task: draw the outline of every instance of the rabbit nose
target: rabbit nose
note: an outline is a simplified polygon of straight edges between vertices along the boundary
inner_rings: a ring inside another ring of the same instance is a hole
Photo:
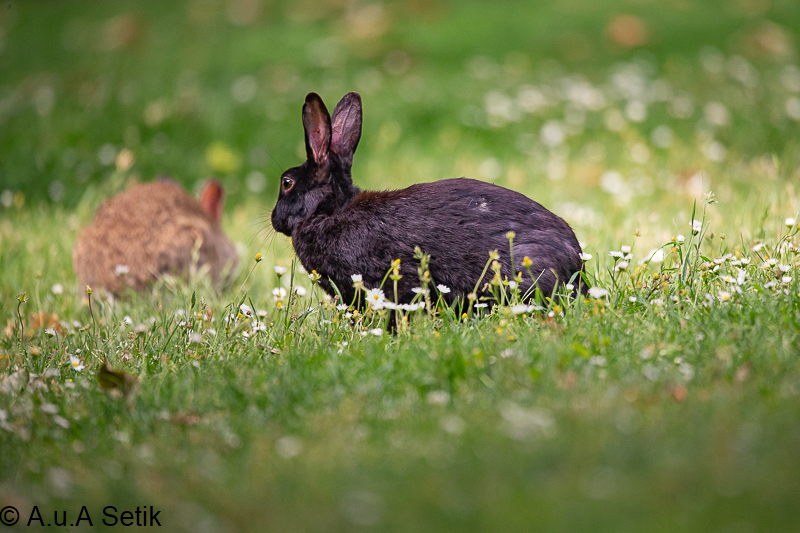
[[[291,234],[290,228],[288,226],[288,221],[286,220],[277,213],[277,209],[274,209],[271,215],[271,223],[274,230],[280,233],[287,235]]]

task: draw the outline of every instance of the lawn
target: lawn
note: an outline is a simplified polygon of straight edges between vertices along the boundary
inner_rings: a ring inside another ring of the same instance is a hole
[[[800,217],[800,9],[794,0],[750,1],[394,1],[386,3],[248,0],[13,2],[0,8],[0,507],[16,507],[21,520],[9,531],[56,528],[64,513],[72,531],[119,527],[125,511],[152,510],[167,531],[684,531],[713,532],[799,531],[800,522],[800,296],[798,224]],[[387,189],[463,175],[519,190],[566,219],[584,246],[592,297],[520,304],[512,284],[498,283],[504,305],[447,307],[434,296],[390,333],[385,309],[338,308],[296,263],[289,239],[273,232],[268,221],[283,170],[304,160],[300,112],[306,92],[318,91],[331,108],[350,89],[363,94],[364,132],[354,165],[354,182],[367,189]],[[221,179],[227,194],[223,226],[240,251],[240,270],[231,286],[216,294],[205,277],[160,280],[151,291],[110,300],[79,285],[72,270],[71,248],[100,203],[126,187],[169,174],[193,193],[210,177]]]

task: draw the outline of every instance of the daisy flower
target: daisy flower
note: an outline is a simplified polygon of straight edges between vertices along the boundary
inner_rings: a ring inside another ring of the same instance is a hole
[[[272,294],[275,300],[282,300],[287,296],[287,292],[285,288],[281,287],[277,287],[272,290]]]
[[[594,298],[601,298],[609,295],[610,294],[608,290],[598,287],[593,287],[588,290],[589,295]]]
[[[81,362],[79,358],[74,356],[70,356],[70,363],[74,370],[78,371],[82,371],[85,367]]]
[[[510,309],[513,314],[517,315],[530,312],[533,310],[533,307],[525,304],[519,304],[512,306]]]
[[[366,300],[370,306],[375,309],[379,309],[382,308],[385,301],[385,295],[383,291],[379,288],[367,290],[365,296]]]

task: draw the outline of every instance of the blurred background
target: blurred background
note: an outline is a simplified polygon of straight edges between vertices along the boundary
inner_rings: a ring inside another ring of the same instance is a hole
[[[693,207],[710,189],[717,195],[703,249],[712,258],[786,235],[785,218],[798,217],[800,170],[800,3],[796,0],[396,0],[383,2],[356,0],[0,0],[0,307],[13,334],[19,293],[31,297],[22,312],[55,311],[83,333],[94,322],[71,268],[71,245],[100,202],[134,183],[169,175],[195,193],[206,179],[217,176],[227,188],[224,228],[248,258],[259,251],[267,256],[259,269],[248,259],[231,291],[246,289],[258,306],[271,306],[276,264],[291,265],[290,239],[270,234],[268,214],[275,202],[281,171],[304,161],[301,109],[306,92],[318,91],[331,109],[346,91],[360,91],[364,104],[364,131],[353,169],[357,185],[381,190],[461,175],[488,181],[526,193],[570,222],[594,259],[586,264],[608,288],[614,261],[607,252],[631,244],[637,263],[679,233],[689,235]],[[522,530],[651,531],[749,532],[767,528],[785,532],[796,517],[798,388],[796,300],[774,290],[747,293],[758,306],[648,312],[592,313],[575,327],[538,326],[518,342],[493,325],[421,333],[412,343],[368,338],[334,354],[343,337],[300,336],[283,351],[231,341],[232,358],[219,360],[165,350],[141,367],[153,373],[135,403],[117,402],[98,389],[92,370],[49,381],[1,412],[6,429],[13,421],[30,442],[0,428],[0,505],[16,503],[15,495],[72,512],[88,502],[165,505],[165,516],[188,531],[400,531]],[[147,294],[130,305],[103,307],[107,345],[122,359],[133,325],[188,309],[189,291],[170,300]],[[42,335],[35,342],[54,352],[63,340]]]
[[[800,69],[797,60],[800,8],[795,0],[634,0],[484,1],[410,0],[375,2],[352,0],[185,0],[162,1],[3,1],[0,19],[0,211],[45,204],[71,209],[86,205],[75,227],[87,222],[92,206],[131,183],[169,174],[195,192],[207,177],[219,177],[227,188],[228,233],[257,231],[275,200],[281,171],[304,160],[300,111],[306,92],[319,91],[331,109],[346,91],[357,90],[364,96],[364,133],[354,166],[354,179],[361,187],[382,189],[465,175],[514,188],[545,204],[575,226],[580,238],[597,244],[631,237],[635,229],[655,244],[685,230],[694,201],[712,188],[720,200],[725,228],[755,235],[768,214],[791,216],[796,210],[793,184],[797,177],[800,118]]]

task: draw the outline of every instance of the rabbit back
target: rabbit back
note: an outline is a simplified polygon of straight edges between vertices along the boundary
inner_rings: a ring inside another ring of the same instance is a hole
[[[224,274],[232,272],[236,265],[236,250],[206,210],[192,197],[175,184],[167,181],[160,181],[136,186],[103,203],[97,212],[92,223],[80,234],[73,251],[73,264],[75,272],[81,284],[104,288],[117,295],[127,287],[142,291],[161,274],[185,274],[193,263],[192,252],[199,241],[198,265],[207,267],[215,285],[223,282]],[[118,267],[124,270],[127,266],[127,273],[120,272]]]

